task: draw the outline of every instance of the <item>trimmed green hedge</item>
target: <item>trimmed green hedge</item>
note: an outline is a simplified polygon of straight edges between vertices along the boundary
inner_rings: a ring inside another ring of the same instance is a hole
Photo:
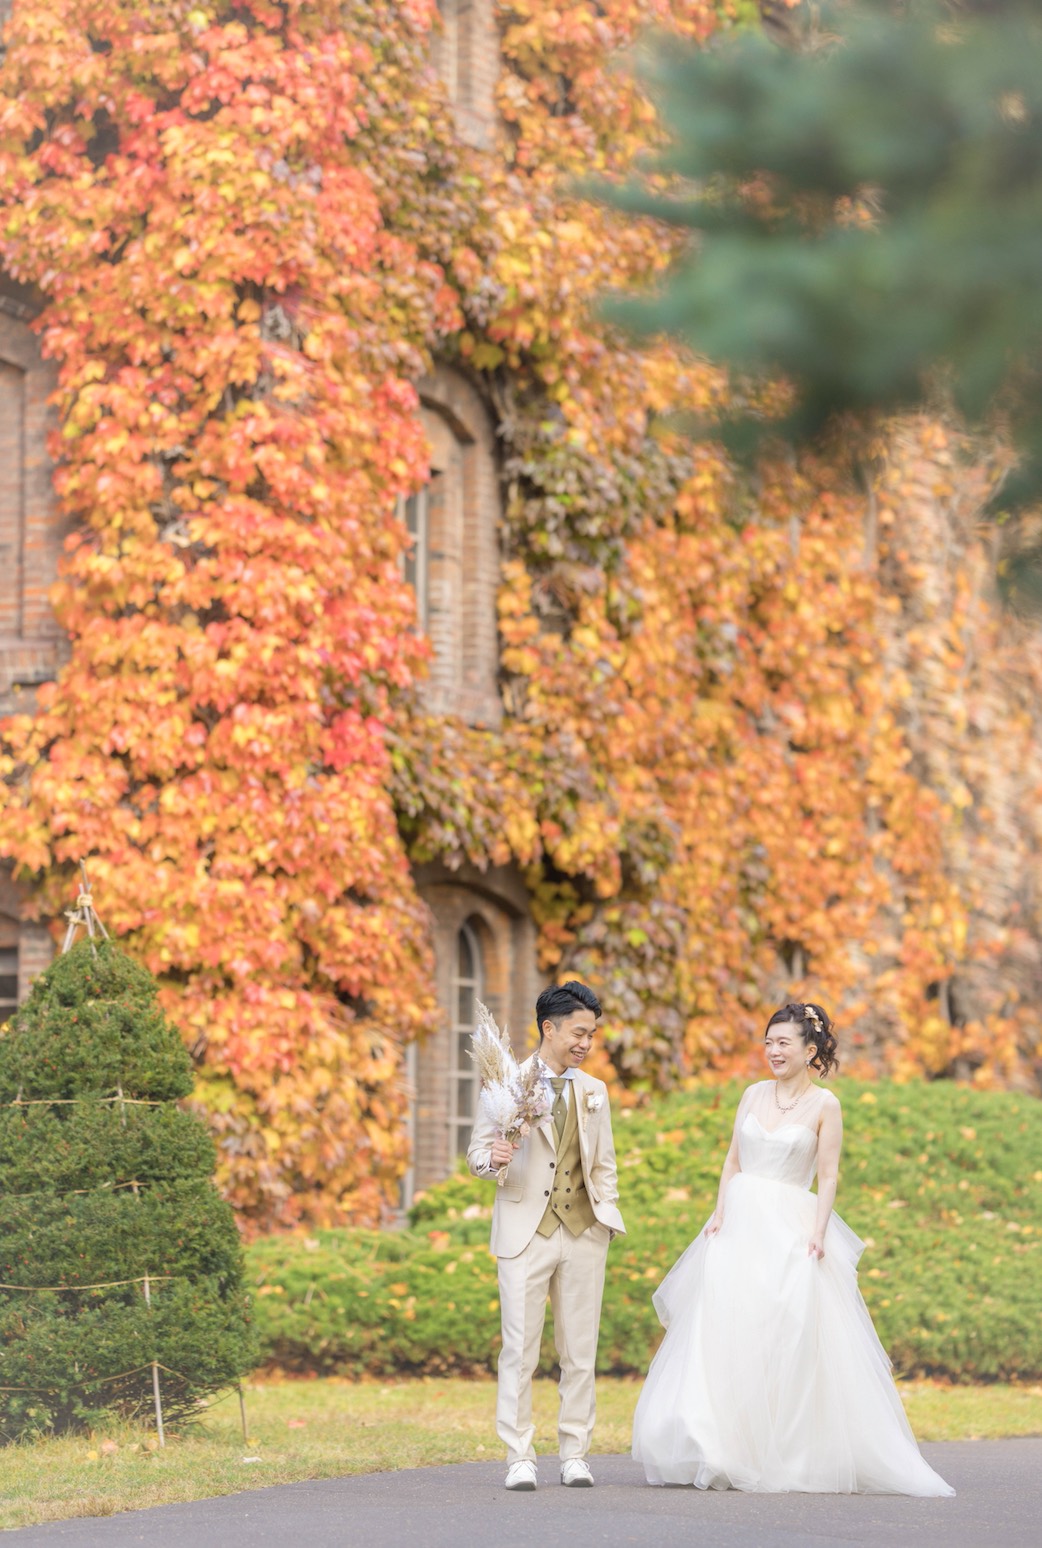
[[[868,1244],[860,1266],[860,1286],[898,1373],[938,1375],[961,1381],[1042,1378],[1042,1101],[1020,1094],[979,1092],[945,1083],[917,1086],[837,1082],[847,1127],[838,1210]],[[459,1174],[420,1198],[412,1211],[412,1229],[399,1233],[328,1231],[313,1237],[273,1237],[254,1244],[246,1255],[264,1360],[291,1371],[328,1373],[463,1372],[493,1369],[499,1345],[496,1270],[487,1248],[493,1184]],[[622,1208],[629,1234],[611,1247],[598,1355],[602,1373],[644,1373],[660,1333],[651,1304],[652,1290],[710,1213],[739,1091],[733,1087],[697,1090],[614,1116]],[[549,1338],[543,1349],[543,1369],[555,1364]]]

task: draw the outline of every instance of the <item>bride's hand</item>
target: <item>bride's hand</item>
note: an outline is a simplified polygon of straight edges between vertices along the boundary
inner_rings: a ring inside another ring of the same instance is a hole
[[[808,1244],[808,1256],[813,1256],[819,1261],[823,1259],[825,1254],[822,1238],[816,1236],[811,1238]]]
[[[719,1210],[714,1213],[706,1227],[704,1233],[707,1238],[715,1236],[721,1229],[723,1222],[723,1216]]]

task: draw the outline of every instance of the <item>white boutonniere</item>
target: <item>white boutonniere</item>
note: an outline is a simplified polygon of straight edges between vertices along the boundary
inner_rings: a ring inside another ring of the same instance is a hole
[[[605,1092],[588,1091],[584,1093],[580,1114],[581,1127],[585,1133],[588,1120],[590,1115],[595,1113],[603,1106],[605,1099]]]

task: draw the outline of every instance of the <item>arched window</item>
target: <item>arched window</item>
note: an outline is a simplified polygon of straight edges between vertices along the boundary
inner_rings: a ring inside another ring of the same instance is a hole
[[[483,963],[479,939],[468,922],[458,930],[456,941],[456,959],[452,981],[452,1031],[450,1047],[450,1106],[451,1154],[466,1153],[476,1113],[478,1083],[475,1066],[470,1057],[470,1040],[476,1024],[477,1003],[483,994]]]
[[[437,1032],[412,1049],[405,1074],[412,1103],[409,1130],[415,1164],[404,1191],[405,1203],[411,1203],[414,1189],[425,1189],[451,1173],[469,1142],[472,1121],[477,1114],[478,1082],[469,1051],[478,1000],[486,1005],[521,1057],[529,1052],[532,1007],[543,982],[536,962],[536,935],[524,879],[513,867],[496,867],[480,873],[467,865],[451,872],[437,861],[416,868],[418,892],[430,911],[435,955],[436,989],[443,1016]]]
[[[498,681],[498,640],[496,598],[500,569],[499,536],[501,500],[494,424],[483,397],[462,374],[441,367],[419,383],[422,423],[429,445],[429,480],[421,490],[402,503],[400,515],[412,539],[403,572],[416,591],[419,628],[429,636],[434,655],[422,692],[429,713],[454,715],[476,725],[498,725],[502,712]]]

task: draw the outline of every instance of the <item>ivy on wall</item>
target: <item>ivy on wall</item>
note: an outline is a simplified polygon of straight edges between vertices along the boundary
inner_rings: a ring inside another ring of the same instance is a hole
[[[408,862],[518,864],[529,886],[545,972],[585,972],[606,991],[609,1074],[633,1087],[746,1066],[768,1001],[807,989],[838,1008],[867,1056],[897,1070],[1019,1079],[1036,1055],[1012,979],[989,989],[1011,937],[1003,916],[976,927],[990,859],[987,821],[975,826],[970,716],[931,765],[909,698],[930,671],[936,725],[955,726],[954,696],[972,691],[993,708],[1011,663],[1035,686],[1038,655],[1001,641],[980,600],[970,533],[951,553],[951,586],[924,617],[910,617],[926,585],[898,539],[926,500],[943,525],[958,437],[940,424],[904,426],[871,463],[886,522],[866,559],[865,497],[844,450],[740,476],[711,444],[691,449],[662,417],[679,406],[712,415],[739,387],[667,346],[639,349],[596,322],[591,305],[606,290],[655,283],[676,236],[581,201],[576,176],[623,177],[657,128],[622,58],[649,20],[701,39],[748,19],[745,6],[674,1],[501,5],[500,146],[492,155],[459,144],[444,92],[427,64],[434,0],[15,0],[0,84],[0,249],[8,272],[41,292],[40,341],[58,366],[55,487],[71,532],[54,601],[71,653],[35,715],[6,723],[0,839],[45,917],[64,907],[72,864],[86,856],[109,923],[156,974],[200,1065],[197,1089],[219,1143],[222,1184],[247,1226],[379,1218],[404,1167],[402,1050],[435,1021],[427,924]],[[502,729],[492,732],[425,715],[417,689],[428,655],[399,566],[406,540],[396,505],[427,476],[415,383],[436,357],[472,374],[494,404],[503,442]],[[1030,770],[1035,722],[1028,706],[994,734]],[[1022,795],[1004,795],[1019,835]],[[1028,901],[1017,939],[1034,940]]]

